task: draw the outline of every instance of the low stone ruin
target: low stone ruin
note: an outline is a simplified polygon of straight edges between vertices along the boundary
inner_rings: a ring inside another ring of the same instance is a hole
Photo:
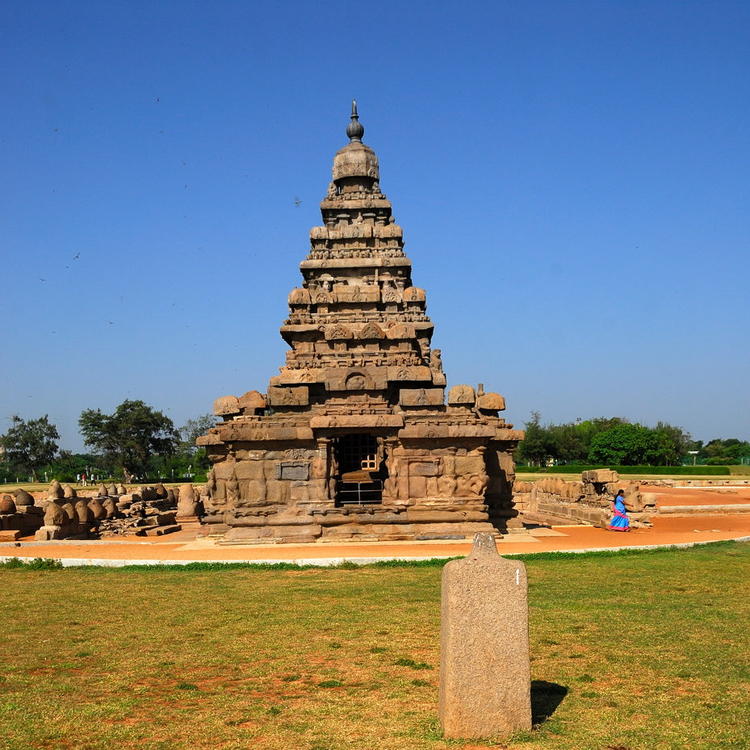
[[[34,533],[35,540],[82,539],[122,535],[157,536],[180,530],[183,526],[175,520],[180,512],[185,523],[199,525],[203,509],[199,489],[189,484],[181,486],[178,497],[173,490],[162,485],[138,487],[130,491],[122,484],[102,484],[95,490],[95,494],[79,498],[76,489],[53,480],[44,498],[36,499],[24,490],[16,490],[16,500],[5,494],[0,501],[0,529],[17,530],[12,540]]]
[[[641,493],[639,482],[620,480],[617,472],[607,469],[584,471],[579,481],[569,481],[554,477],[545,478],[532,482],[516,481],[514,488],[514,500],[524,523],[558,524],[588,524],[605,527],[611,517],[611,505],[619,489],[624,490],[626,507],[633,527],[651,526],[650,517],[655,511],[655,496],[649,493]]]
[[[121,486],[117,487],[113,485],[104,489],[117,494],[107,496],[103,504],[106,515],[100,522],[98,530],[101,537],[124,535],[149,536],[159,536],[181,530],[180,525],[175,522],[176,510],[176,499],[173,491],[160,484],[156,486],[143,486],[133,491],[119,494],[119,489],[126,489]]]
[[[15,541],[19,538],[33,534],[42,526],[43,522],[44,511],[35,505],[33,496],[21,488],[11,494],[3,494],[0,498],[0,541]]]

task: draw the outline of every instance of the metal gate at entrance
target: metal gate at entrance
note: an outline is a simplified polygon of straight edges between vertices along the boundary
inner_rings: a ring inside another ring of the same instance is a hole
[[[351,434],[341,436],[335,439],[334,448],[338,469],[336,485],[336,506],[352,505],[378,504],[382,502],[383,478],[381,447],[374,436],[367,434]]]

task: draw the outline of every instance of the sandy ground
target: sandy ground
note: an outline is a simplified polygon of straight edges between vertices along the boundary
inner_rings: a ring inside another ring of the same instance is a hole
[[[29,537],[18,542],[0,544],[0,557],[37,557],[87,561],[161,561],[336,561],[342,559],[426,558],[465,555],[472,543],[463,541],[374,542],[301,544],[219,545],[213,540],[196,538],[196,531],[185,530],[164,537],[137,539],[132,538],[84,541],[33,542]],[[750,537],[750,513],[703,513],[699,515],[656,517],[652,528],[634,530],[628,533],[618,533],[588,526],[561,526],[535,529],[503,538],[499,545],[500,553],[525,553],[613,548],[618,547],[675,545]],[[750,488],[739,489],[735,492],[654,487],[659,496],[658,504],[668,506],[750,504]]]
[[[642,492],[652,492],[659,495],[656,505],[663,506],[714,505],[741,504],[750,504],[750,487],[733,487],[729,486],[725,488],[678,487],[655,487],[642,484]]]

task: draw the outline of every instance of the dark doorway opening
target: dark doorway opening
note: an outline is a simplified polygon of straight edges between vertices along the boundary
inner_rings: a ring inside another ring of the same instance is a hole
[[[336,479],[336,506],[351,505],[378,504],[382,502],[383,482],[385,478],[385,471],[382,453],[382,446],[374,436],[364,433],[338,436],[334,442],[335,457],[338,468]]]

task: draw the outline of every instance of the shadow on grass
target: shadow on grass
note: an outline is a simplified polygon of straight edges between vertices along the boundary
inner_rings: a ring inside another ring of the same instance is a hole
[[[548,720],[563,701],[568,692],[568,688],[558,684],[540,680],[535,680],[531,682],[531,698],[532,724],[536,726]]]

